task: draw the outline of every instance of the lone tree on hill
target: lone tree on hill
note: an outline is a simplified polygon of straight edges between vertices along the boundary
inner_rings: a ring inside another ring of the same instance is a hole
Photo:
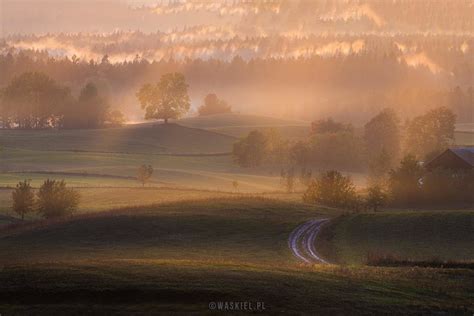
[[[225,101],[218,98],[216,94],[212,93],[206,96],[204,100],[204,104],[203,105],[199,107],[198,111],[200,116],[204,116],[209,115],[225,113],[230,113],[232,112],[231,107]]]
[[[145,185],[150,179],[154,171],[152,166],[150,165],[141,165],[138,169],[137,179],[142,184],[143,188]]]
[[[12,193],[13,205],[13,211],[20,215],[22,220],[24,220],[24,216],[28,213],[32,212],[34,208],[34,195],[29,181],[25,180],[18,183],[15,189]]]
[[[37,194],[37,198],[38,212],[46,218],[52,218],[67,215],[73,213],[77,208],[80,198],[79,193],[72,189],[66,187],[64,180],[59,181],[47,179],[40,188]]]
[[[190,99],[188,95],[188,84],[186,83],[184,75],[180,73],[169,73],[162,76],[157,84],[146,84],[138,91],[136,95],[141,105],[142,109],[145,109],[145,119],[163,119],[167,124],[169,119],[175,119],[179,118],[189,110],[190,106]]]

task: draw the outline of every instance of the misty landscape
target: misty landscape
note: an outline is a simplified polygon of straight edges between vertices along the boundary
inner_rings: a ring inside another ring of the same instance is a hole
[[[0,0],[0,315],[228,314],[371,315],[472,315],[474,311],[474,1],[379,0],[233,0],[211,1],[177,0]]]

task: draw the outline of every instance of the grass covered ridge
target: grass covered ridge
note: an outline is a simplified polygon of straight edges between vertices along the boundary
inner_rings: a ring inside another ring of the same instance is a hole
[[[10,226],[0,230],[0,252],[9,254],[0,258],[0,262],[35,262],[55,260],[96,258],[106,259],[129,258],[154,259],[162,258],[181,259],[215,259],[254,263],[283,262],[297,262],[288,248],[287,241],[290,232],[300,223],[309,219],[323,216],[324,210],[317,210],[305,204],[255,197],[228,197],[176,202],[165,204],[125,208],[112,211],[81,215],[67,219],[34,222],[30,224]]]

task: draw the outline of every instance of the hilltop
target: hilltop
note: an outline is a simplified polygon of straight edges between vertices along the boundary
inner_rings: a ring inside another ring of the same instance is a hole
[[[204,129],[236,137],[241,137],[256,129],[263,130],[273,128],[279,131],[284,137],[291,138],[301,138],[308,135],[310,123],[306,121],[294,120],[246,114],[230,113],[205,116],[186,118],[179,121],[180,125],[191,127]]]

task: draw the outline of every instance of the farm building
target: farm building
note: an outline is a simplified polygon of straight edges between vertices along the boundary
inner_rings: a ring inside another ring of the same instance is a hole
[[[474,147],[457,147],[453,148],[449,148],[442,153],[427,163],[425,165],[426,169],[431,171],[437,168],[440,168],[456,170],[469,170],[474,168]]]

